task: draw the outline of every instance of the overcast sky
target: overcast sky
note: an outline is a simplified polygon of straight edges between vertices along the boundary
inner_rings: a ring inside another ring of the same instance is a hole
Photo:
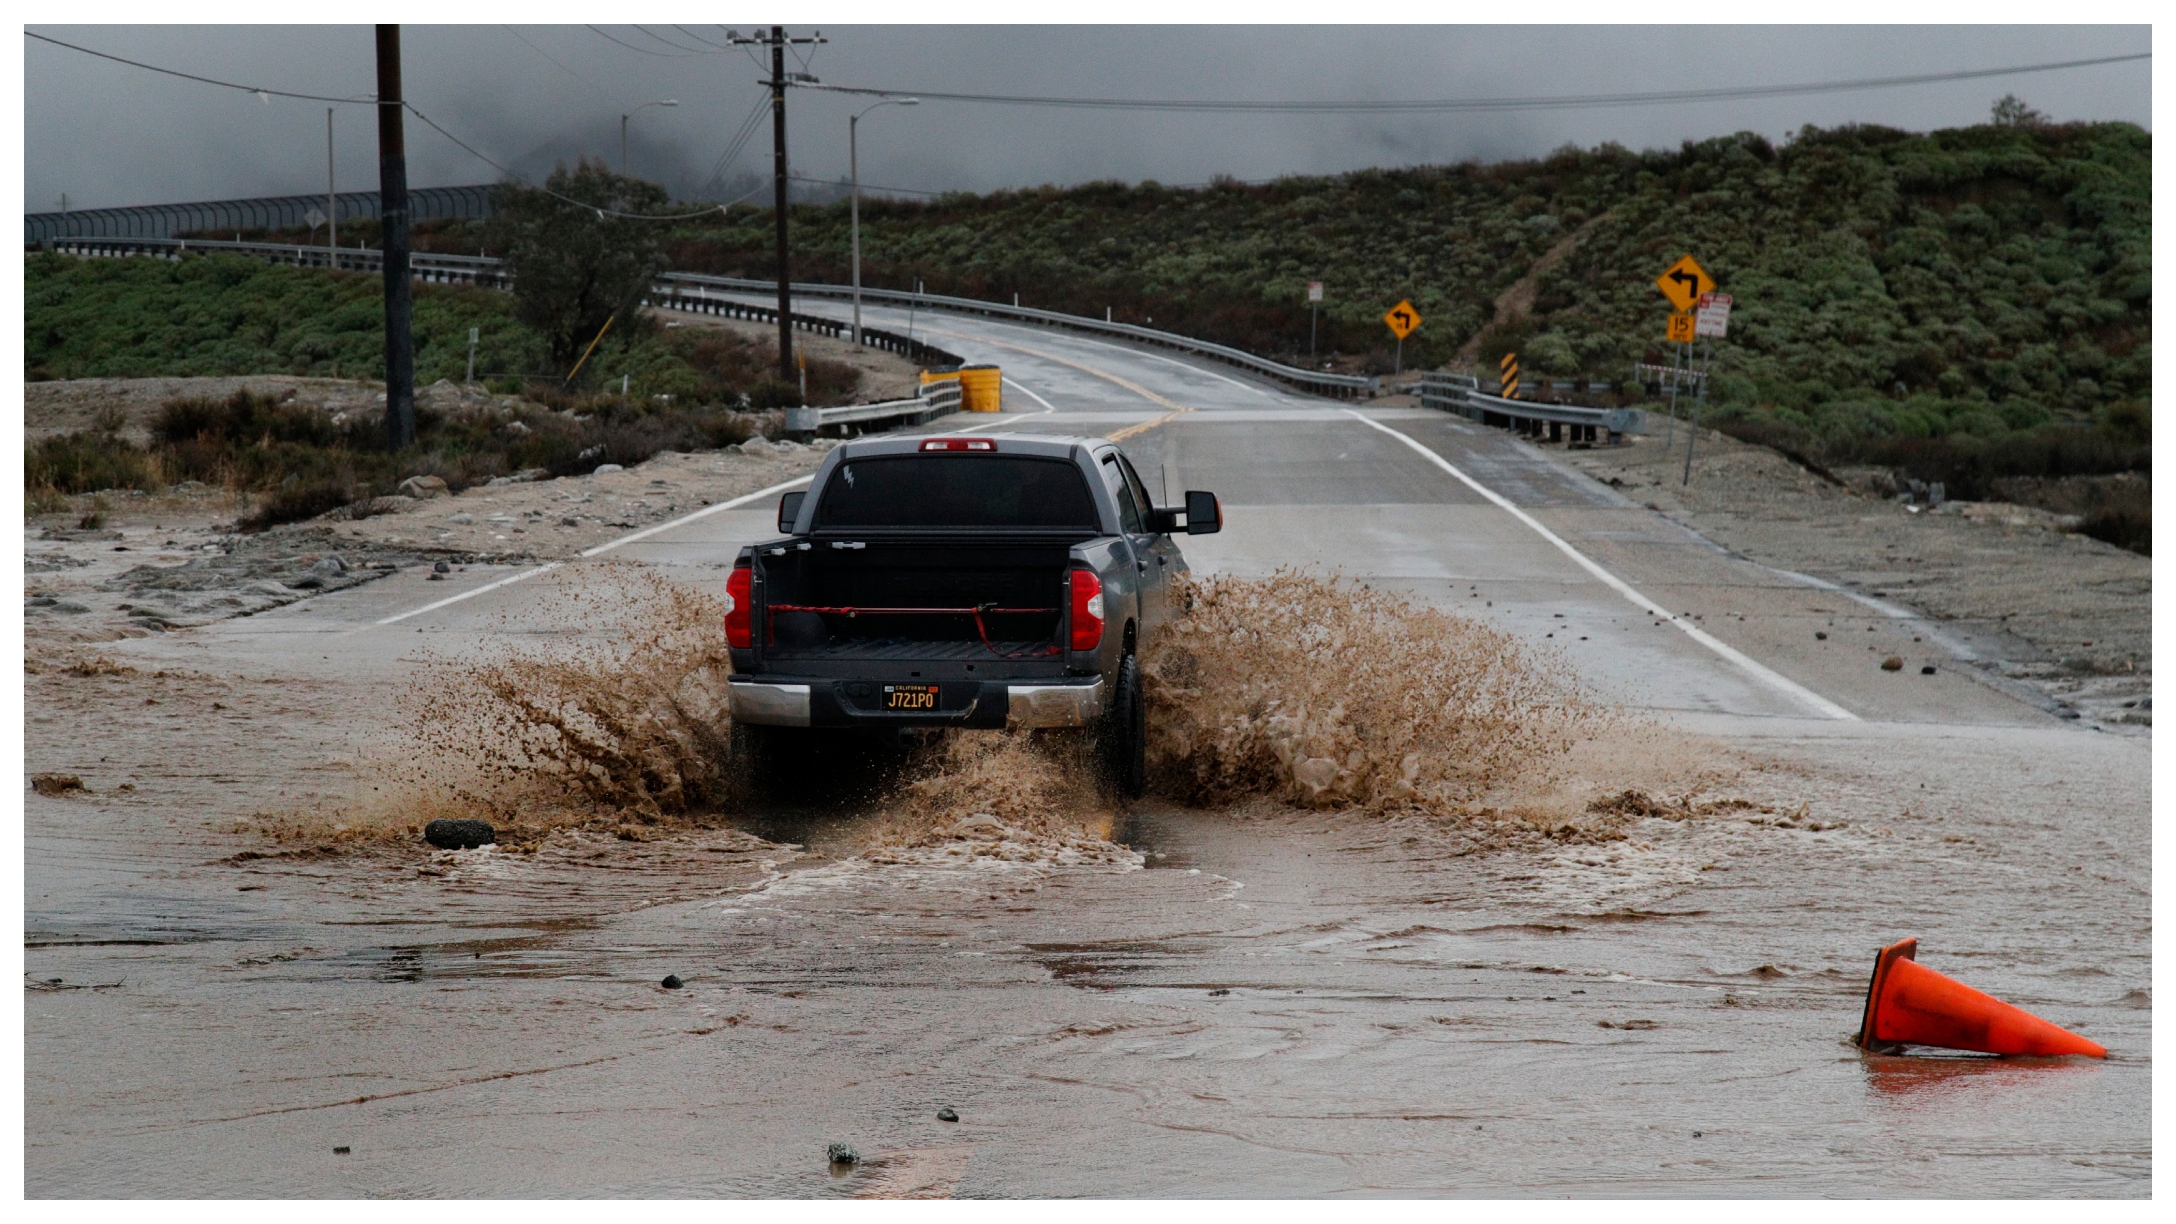
[[[826,83],[961,92],[1144,98],[1351,99],[1503,97],[1822,81],[2040,63],[2151,50],[2149,27],[829,27],[808,68]],[[2150,121],[2150,60],[2111,66],[1813,97],[1512,114],[1343,117],[1068,111],[933,101],[879,111],[862,122],[863,183],[921,190],[977,190],[1112,178],[1180,183],[1542,154],[1567,142],[1653,148],[1749,128],[1779,138],[1806,124],[1876,123],[1919,130],[1983,121],[1993,100],[2010,91],[2057,119]],[[408,26],[403,37],[406,94],[423,111],[495,159],[533,177],[584,152],[618,162],[620,115],[645,100],[677,99],[677,108],[645,108],[631,123],[632,170],[684,194],[745,190],[770,170],[768,120],[715,180],[729,138],[763,97],[757,65],[743,52],[684,54],[631,26]],[[25,211],[105,206],[324,191],[325,104],[258,97],[154,74],[25,39]],[[269,88],[346,97],[374,91],[371,27],[39,27],[39,33],[148,63]],[[795,174],[837,180],[847,171],[847,116],[869,100],[797,89],[790,97],[790,147]],[[410,118],[409,182],[421,186],[493,182],[499,174]],[[336,171],[341,190],[376,189],[374,111],[345,105],[335,115]],[[696,45],[673,26],[652,25],[667,41]],[[722,41],[718,27],[687,26],[695,34]]]

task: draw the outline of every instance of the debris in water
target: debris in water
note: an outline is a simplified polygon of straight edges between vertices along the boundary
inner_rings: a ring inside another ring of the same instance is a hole
[[[348,1145],[338,1145],[333,1148],[334,1154],[341,1155],[351,1154],[351,1147]]]
[[[936,1115],[937,1120],[944,1122],[959,1122],[959,1113],[948,1107],[940,1109]]]
[[[427,823],[424,832],[426,842],[439,849],[460,850],[470,849],[497,842],[495,828],[486,821],[474,819],[440,819]]]
[[[33,776],[31,782],[33,790],[40,795],[55,797],[75,792],[89,793],[79,776],[56,773],[41,773]]]
[[[861,1158],[857,1150],[850,1144],[842,1142],[831,1142],[826,1149],[829,1162],[834,1165],[853,1165],[859,1163]]]

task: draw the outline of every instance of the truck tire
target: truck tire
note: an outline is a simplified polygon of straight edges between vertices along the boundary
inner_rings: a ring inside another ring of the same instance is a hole
[[[730,764],[733,779],[732,794],[744,802],[759,802],[769,798],[774,786],[784,772],[784,757],[791,746],[781,742],[778,728],[736,722],[732,726],[729,742]]]
[[[1136,798],[1145,791],[1147,782],[1145,701],[1137,658],[1129,655],[1121,663],[1112,691],[1112,699],[1102,718],[1099,737],[1100,764],[1106,784],[1122,798]]]

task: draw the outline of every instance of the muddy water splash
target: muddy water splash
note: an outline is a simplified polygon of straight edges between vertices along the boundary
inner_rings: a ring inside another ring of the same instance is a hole
[[[1572,750],[1625,729],[1626,721],[1588,701],[1564,671],[1496,629],[1348,581],[1285,570],[1265,579],[1195,578],[1177,595],[1188,609],[1153,646],[1143,662],[1151,711],[1150,764],[1159,790],[1191,804],[1206,805],[1262,796],[1306,807],[1471,819],[1541,802],[1568,779]]]
[[[552,652],[514,652],[484,661],[435,661],[405,710],[424,774],[478,809],[522,827],[598,822],[652,826],[721,809],[730,797],[732,777],[725,681],[731,669],[720,627],[724,610],[716,599],[643,570],[614,568],[555,593],[577,616],[602,617],[619,628],[612,641]]]

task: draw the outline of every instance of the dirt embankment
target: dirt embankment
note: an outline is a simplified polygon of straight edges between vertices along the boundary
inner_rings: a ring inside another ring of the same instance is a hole
[[[1628,447],[1564,451],[1571,464],[1727,548],[1759,563],[1835,582],[1851,592],[1912,608],[1956,631],[2003,676],[2028,683],[2052,698],[2060,712],[2116,727],[2151,724],[2151,558],[2076,533],[2077,519],[2032,505],[1950,502],[1933,509],[1886,495],[1881,473],[1850,471],[1828,480],[1772,451],[1701,429],[1687,485],[1683,465],[1688,426],[1650,416],[1655,435]]]
[[[247,502],[230,492],[185,482],[157,496],[119,493],[69,498],[66,511],[33,517],[25,523],[26,647],[32,656],[61,644],[110,641],[248,615],[414,567],[520,563],[568,558],[624,534],[805,475],[817,465],[828,445],[751,442],[720,452],[667,453],[629,469],[547,480],[494,482],[453,496],[378,499],[387,511],[362,520],[319,519],[248,534],[235,529]]]

